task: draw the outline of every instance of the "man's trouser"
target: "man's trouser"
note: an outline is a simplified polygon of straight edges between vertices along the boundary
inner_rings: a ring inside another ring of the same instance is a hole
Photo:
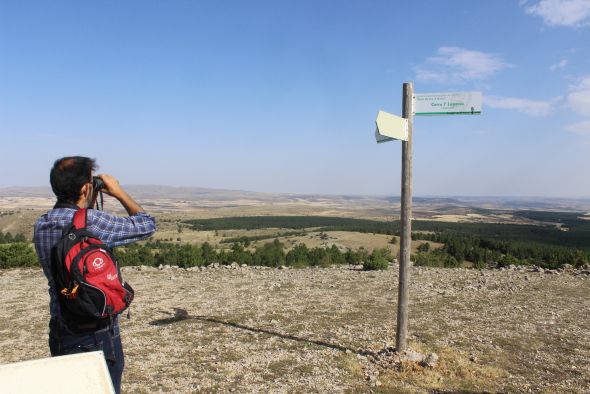
[[[102,350],[107,364],[114,388],[117,394],[120,394],[121,379],[124,367],[124,357],[120,334],[118,318],[113,319],[113,324],[95,331],[83,332],[73,332],[62,329],[57,318],[52,317],[49,326],[49,343],[50,351],[52,356],[57,356]]]

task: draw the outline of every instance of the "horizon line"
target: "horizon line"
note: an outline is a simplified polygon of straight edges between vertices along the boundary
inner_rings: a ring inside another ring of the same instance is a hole
[[[237,192],[264,194],[287,195],[317,196],[364,197],[373,197],[384,198],[401,197],[401,194],[380,194],[340,193],[321,193],[299,192],[260,191],[239,189],[210,187],[198,186],[177,185],[157,184],[123,184],[122,187],[163,187],[174,188],[197,189],[202,189],[214,191]],[[488,195],[473,195],[459,194],[455,195],[451,194],[422,194],[418,195],[414,195],[413,198],[476,198],[480,199],[489,198],[505,198],[528,199],[554,199],[577,200],[590,200],[590,195],[586,196],[550,196],[528,195],[512,195],[508,194]],[[30,185],[22,186],[11,185],[13,186],[0,186],[0,190],[13,189],[41,188],[51,190],[50,185],[38,185],[34,186]]]

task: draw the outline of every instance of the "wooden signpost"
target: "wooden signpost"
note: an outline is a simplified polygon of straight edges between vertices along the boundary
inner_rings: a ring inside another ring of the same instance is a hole
[[[396,337],[396,351],[401,352],[407,349],[409,274],[411,247],[412,186],[412,142],[413,120],[414,115],[419,116],[446,115],[476,115],[481,114],[482,106],[482,97],[481,92],[463,92],[414,94],[413,83],[403,83],[402,118],[380,111],[376,120],[377,129],[375,135],[378,143],[390,141],[397,139],[402,141],[402,169],[401,192],[401,221],[398,299]]]

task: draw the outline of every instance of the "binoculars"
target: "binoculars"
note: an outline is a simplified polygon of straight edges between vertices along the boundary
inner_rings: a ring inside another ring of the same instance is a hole
[[[100,177],[94,176],[93,179],[93,183],[92,183],[94,191],[97,192],[103,189],[105,185],[103,181]]]

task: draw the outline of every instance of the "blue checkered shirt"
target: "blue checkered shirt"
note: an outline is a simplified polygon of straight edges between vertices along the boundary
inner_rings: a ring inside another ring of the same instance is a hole
[[[155,219],[143,211],[128,217],[113,216],[103,211],[88,209],[87,214],[87,229],[108,246],[112,248],[148,238],[156,231]],[[59,316],[59,306],[51,270],[51,249],[62,236],[62,232],[72,224],[73,216],[76,210],[72,208],[54,208],[39,218],[35,224],[33,241],[43,271],[48,280],[50,300],[50,310],[51,316]]]

